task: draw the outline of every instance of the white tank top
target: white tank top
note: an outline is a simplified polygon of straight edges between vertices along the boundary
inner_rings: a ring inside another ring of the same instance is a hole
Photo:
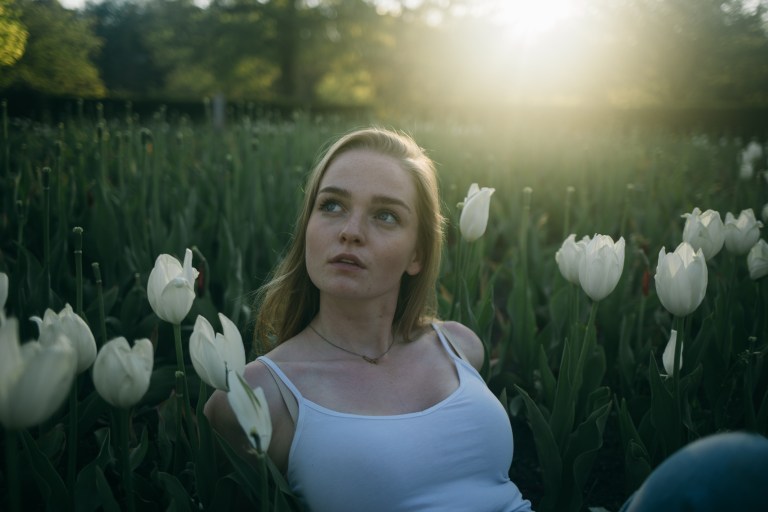
[[[299,412],[288,461],[287,479],[293,491],[312,512],[368,512],[433,511],[437,512],[530,511],[531,506],[508,476],[513,454],[513,437],[509,420],[503,407],[474,368],[454,354],[438,329],[440,340],[455,362],[460,382],[458,388],[445,399],[423,411],[399,415],[371,416],[337,412],[306,399],[274,362],[264,356],[258,358],[272,368],[296,397]]]

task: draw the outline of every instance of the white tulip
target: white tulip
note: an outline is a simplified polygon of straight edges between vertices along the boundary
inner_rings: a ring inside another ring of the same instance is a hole
[[[460,216],[460,230],[462,237],[468,242],[472,242],[480,238],[485,232],[489,216],[490,200],[495,189],[486,187],[480,188],[474,182],[470,187],[467,195],[464,201]]]
[[[245,433],[251,445],[258,451],[263,453],[267,451],[271,440],[272,432],[271,418],[266,398],[263,389],[259,387],[252,389],[242,376],[231,370],[227,374],[229,391],[227,393],[228,402]]]
[[[115,407],[124,409],[129,408],[139,402],[148,389],[154,361],[153,347],[149,339],[138,339],[132,348],[124,337],[119,337],[109,341],[103,345],[99,351],[93,366],[93,380],[96,390],[103,399]]]
[[[555,253],[555,259],[561,273],[565,279],[574,284],[579,284],[579,268],[580,262],[583,258],[585,249],[590,240],[590,236],[585,236],[578,242],[575,241],[575,234],[571,234],[566,239],[559,250]]]
[[[173,324],[180,324],[189,312],[195,297],[194,284],[199,273],[192,265],[192,253],[191,249],[186,249],[183,266],[176,258],[167,254],[161,254],[157,259],[148,279],[147,290],[149,302],[155,314],[163,320]]]
[[[654,276],[657,294],[663,306],[674,315],[682,317],[692,313],[701,303],[705,295],[708,281],[708,269],[702,250],[694,251],[691,245],[684,241],[672,252],[667,254],[663,246],[659,253],[655,277]]]
[[[64,308],[57,315],[51,308],[45,311],[43,319],[36,316],[30,318],[39,326],[39,341],[44,344],[49,343],[63,335],[69,340],[76,351],[78,357],[77,374],[81,373],[91,366],[96,358],[97,350],[95,338],[86,322],[74,312],[70,305],[66,304]]]
[[[622,274],[625,256],[625,242],[622,236],[615,244],[610,236],[597,234],[586,244],[583,257],[579,263],[579,281],[582,288],[593,301],[600,301],[614,290]]]
[[[4,314],[4,310],[6,302],[8,297],[9,289],[9,282],[8,275],[4,273],[0,272],[0,321],[2,321]]]
[[[231,369],[242,376],[245,366],[245,351],[241,335],[234,323],[224,315],[220,313],[218,314],[222,327],[223,333],[215,333],[213,328],[207,319],[201,315],[197,317],[194,328],[189,340],[190,355],[194,368],[200,378],[207,384],[221,390],[227,390],[227,372]]]
[[[674,362],[674,358],[677,340],[677,330],[671,330],[671,334],[662,356],[662,363],[667,375],[671,376],[675,374]],[[678,370],[682,368],[683,362],[683,353],[684,343],[680,350],[680,358],[678,364]]]
[[[750,208],[742,211],[737,219],[731,212],[726,213],[725,228],[725,246],[728,251],[736,255],[746,255],[752,247],[760,238],[760,229],[763,223],[755,219],[754,211]]]
[[[691,213],[687,213],[682,215],[686,220],[683,232],[683,241],[687,242],[692,246],[694,250],[702,249],[705,259],[709,260],[718,254],[722,248],[725,240],[725,228],[719,212],[710,209],[702,213],[697,206]]]
[[[751,279],[756,280],[768,275],[768,243],[761,238],[750,250],[747,256],[747,263]]]
[[[60,337],[46,344],[34,341],[20,345],[18,335],[18,321],[14,318],[9,318],[0,324],[0,422],[8,429],[22,429],[38,425],[47,420],[63,403],[68,395],[76,374],[77,355],[75,350],[66,338]]]

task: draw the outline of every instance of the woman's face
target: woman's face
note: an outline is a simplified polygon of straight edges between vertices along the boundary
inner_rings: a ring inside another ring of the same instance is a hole
[[[336,157],[328,167],[321,181],[306,233],[306,263],[309,276],[322,295],[342,299],[391,301],[392,308],[396,304],[401,278],[404,273],[415,275],[422,269],[417,249],[417,237],[418,233],[416,188],[410,175],[392,158],[368,149],[352,149]]]

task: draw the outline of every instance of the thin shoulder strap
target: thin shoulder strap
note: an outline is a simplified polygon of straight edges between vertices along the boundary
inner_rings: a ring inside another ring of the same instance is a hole
[[[433,324],[438,333],[442,335],[443,339],[447,342],[450,347],[458,356],[462,360],[468,363],[470,363],[468,359],[463,351],[458,344],[452,339],[447,330],[443,328],[442,322],[435,322]]]
[[[283,400],[295,426],[298,416],[298,403],[295,396],[286,385],[269,363],[262,361],[265,367],[268,369],[277,385]]]

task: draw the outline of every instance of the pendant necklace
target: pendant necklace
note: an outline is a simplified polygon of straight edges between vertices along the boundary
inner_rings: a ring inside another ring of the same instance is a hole
[[[334,343],[328,339],[320,333],[310,324],[308,325],[310,329],[316,333],[320,338],[329,344],[343,351],[361,358],[368,363],[376,365],[382,357],[384,357],[390,350],[394,344],[394,335],[389,346],[383,353],[376,357],[372,358],[363,354],[360,354],[340,346]]]

